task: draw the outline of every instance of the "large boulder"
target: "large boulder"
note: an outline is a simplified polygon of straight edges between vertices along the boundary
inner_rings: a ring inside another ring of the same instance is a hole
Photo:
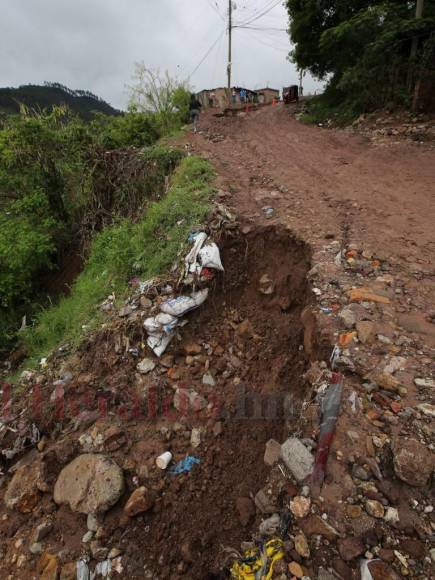
[[[422,487],[428,483],[434,469],[434,455],[425,445],[414,439],[407,439],[400,437],[394,441],[393,453],[394,451],[394,469],[397,476],[403,481],[411,486]]]
[[[83,454],[76,458],[61,471],[54,488],[54,501],[58,504],[68,504],[73,511],[87,514],[105,512],[117,502],[124,490],[124,481],[122,469],[109,457],[99,454]]]

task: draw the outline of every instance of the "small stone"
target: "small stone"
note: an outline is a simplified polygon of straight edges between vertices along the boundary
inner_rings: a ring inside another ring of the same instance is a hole
[[[33,534],[32,539],[34,543],[37,543],[44,539],[52,530],[53,526],[52,522],[48,521],[44,522],[43,522],[37,526]]]
[[[108,555],[109,560],[110,559],[114,559],[121,555],[122,553],[123,552],[119,549],[115,547],[111,549]]]
[[[95,515],[90,513],[87,517],[87,527],[89,531],[96,532],[99,526],[98,520],[97,519]]]
[[[37,555],[41,554],[43,550],[42,545],[42,544],[38,542],[34,542],[36,543],[31,544],[29,548],[30,552],[35,555]]]
[[[259,292],[265,295],[270,295],[274,293],[274,284],[270,277],[266,274],[260,278],[259,285]]]
[[[8,486],[4,496],[4,503],[8,509],[14,509],[22,513],[30,513],[36,506],[39,500],[41,491],[48,491],[44,488],[43,473],[43,467],[40,460],[35,461],[22,465],[18,468]]]
[[[266,443],[264,457],[264,461],[266,465],[272,466],[279,461],[281,454],[281,444],[274,440],[275,439],[271,439]]]
[[[150,372],[155,369],[156,365],[154,361],[148,358],[144,358],[142,361],[137,364],[137,370],[142,374],[146,374]]]
[[[129,517],[133,517],[138,514],[145,512],[149,510],[153,507],[155,501],[155,497],[153,493],[145,487],[141,486],[134,491],[131,495],[124,507],[124,511]]]
[[[213,376],[210,372],[208,372],[203,375],[202,380],[203,385],[214,387],[216,384],[216,382]]]
[[[366,470],[362,467],[356,464],[354,464],[352,470],[352,476],[363,481],[368,481],[370,477]]]
[[[350,561],[364,554],[365,550],[365,546],[361,539],[357,537],[346,537],[348,538],[343,538],[338,541],[338,548],[341,558],[345,561]]]
[[[348,308],[343,308],[338,315],[339,319],[340,318],[344,325],[347,329],[351,329],[355,326],[356,322],[356,316],[354,312],[350,309]]]
[[[265,491],[264,487],[263,489],[259,490],[255,496],[255,504],[258,510],[262,513],[268,514],[272,514],[277,512],[277,506],[273,503],[271,499]]]
[[[361,321],[356,323],[356,327],[359,341],[364,344],[368,344],[374,341],[375,335],[375,324],[370,321]]]
[[[59,562],[57,557],[53,555],[46,552],[47,553],[42,554],[38,561],[36,569],[40,580],[57,580],[59,569]]]
[[[259,533],[263,535],[275,535],[280,524],[281,519],[279,514],[273,514],[272,516],[262,522],[259,527]]]
[[[307,516],[310,511],[311,503],[310,498],[300,496],[296,496],[293,500],[290,501],[290,509],[293,514],[298,518],[303,518]]]
[[[105,560],[109,551],[108,548],[101,546],[97,540],[92,542],[91,542],[90,546],[92,557],[100,561]]]
[[[367,564],[373,580],[400,580],[400,576],[389,566],[384,562],[380,560],[375,560]]]
[[[298,482],[301,482],[312,473],[314,465],[314,461],[313,457],[306,447],[297,438],[288,438],[281,446],[281,456],[285,464]]]
[[[434,467],[434,454],[426,447],[415,439],[407,439],[400,437],[395,440],[393,445],[394,461],[394,469],[397,476],[403,481],[412,486],[421,487],[425,486],[428,482],[432,474]]]
[[[433,563],[435,563],[435,548],[431,548],[429,554],[430,552],[430,556]]]
[[[193,448],[196,448],[200,446],[203,432],[203,429],[199,428],[193,428],[191,432],[190,443]]]
[[[431,379],[419,378],[415,378],[414,381],[415,385],[422,388],[435,388],[435,382]]]
[[[306,559],[310,557],[310,551],[309,547],[308,542],[304,534],[297,534],[295,538],[295,549],[298,554],[302,557]]]
[[[311,515],[299,523],[301,528],[307,536],[318,535],[324,536],[327,540],[332,541],[336,539],[339,535],[336,529],[320,517],[317,515]]]
[[[86,544],[91,542],[94,536],[94,531],[89,530],[83,535],[82,539],[82,543]]]
[[[434,405],[427,403],[424,403],[417,405],[417,409],[422,413],[427,416],[433,418],[435,418],[435,405]]]
[[[197,355],[201,353],[202,352],[202,348],[198,343],[192,342],[190,343],[189,343],[184,346],[184,350],[187,355]]]
[[[375,500],[367,500],[366,505],[366,509],[367,513],[373,517],[378,518],[383,518],[384,516],[385,511],[383,506],[379,501]]]
[[[362,512],[362,508],[360,506],[356,505],[348,505],[346,508],[346,512],[349,517],[353,519],[355,519],[361,517]]]
[[[398,508],[388,507],[385,514],[384,519],[389,523],[394,524],[398,523],[400,519],[399,516]]]
[[[290,573],[298,579],[302,579],[304,575],[304,573],[302,567],[298,563],[293,561],[288,565],[288,569]]]

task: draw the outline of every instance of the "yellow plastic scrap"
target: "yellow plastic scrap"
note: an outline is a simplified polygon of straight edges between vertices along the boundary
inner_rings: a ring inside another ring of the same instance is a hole
[[[278,538],[273,538],[265,543],[260,547],[253,548],[246,551],[243,558],[235,562],[231,569],[231,577],[235,580],[271,580],[273,573],[273,568],[275,563],[284,557],[284,545],[282,540]]]

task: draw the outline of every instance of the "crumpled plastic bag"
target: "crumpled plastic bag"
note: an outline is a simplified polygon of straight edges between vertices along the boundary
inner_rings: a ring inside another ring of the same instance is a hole
[[[162,333],[159,335],[149,335],[147,342],[148,345],[159,358],[163,354],[175,335],[175,332],[168,334]]]
[[[185,258],[185,264],[186,272],[195,272],[197,268],[197,260],[198,254],[208,236],[205,232],[199,232],[193,236],[194,244],[192,248]]]
[[[190,296],[179,296],[168,300],[161,304],[160,308],[162,312],[176,317],[180,317],[201,305],[207,299],[208,293],[208,288],[192,293]]]
[[[224,271],[220,256],[220,252],[218,246],[214,243],[204,246],[199,252],[199,257],[202,267],[207,268],[215,269],[220,271]]]
[[[144,326],[149,335],[160,336],[163,334],[161,333],[171,334],[179,323],[178,318],[169,314],[159,313],[157,316],[148,318],[144,322]]]

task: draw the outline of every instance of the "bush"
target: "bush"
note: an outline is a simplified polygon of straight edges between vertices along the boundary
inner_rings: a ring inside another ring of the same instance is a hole
[[[73,286],[70,296],[62,298],[58,304],[42,312],[33,327],[25,332],[25,342],[31,357],[44,355],[63,340],[77,344],[83,333],[83,325],[88,329],[94,328],[101,320],[97,306],[113,291],[118,297],[127,291],[129,277],[135,275],[146,279],[163,273],[174,263],[180,250],[186,242],[188,234],[194,225],[201,222],[209,210],[209,199],[213,191],[211,185],[213,173],[207,161],[192,157],[183,160],[175,174],[167,195],[160,200],[151,204],[142,219],[135,224],[130,220],[122,220],[98,234],[93,242],[91,252],[84,269]]]

